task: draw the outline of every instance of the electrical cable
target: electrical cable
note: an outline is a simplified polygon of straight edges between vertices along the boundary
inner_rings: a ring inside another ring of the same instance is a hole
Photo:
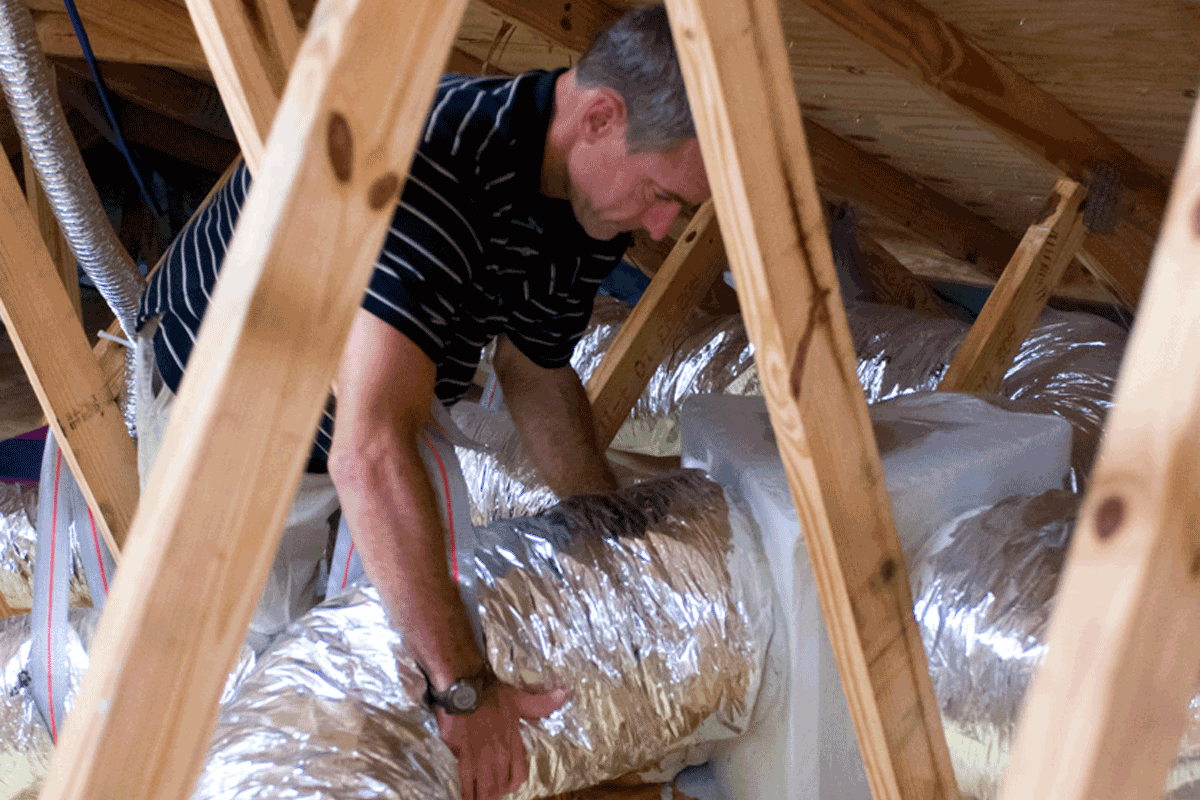
[[[161,217],[163,213],[149,191],[135,160],[124,138],[119,124],[109,102],[109,93],[102,77],[81,18],[73,0],[63,0],[67,12],[96,86],[103,109],[114,134],[116,147],[124,158],[134,179],[142,199],[156,217]]]

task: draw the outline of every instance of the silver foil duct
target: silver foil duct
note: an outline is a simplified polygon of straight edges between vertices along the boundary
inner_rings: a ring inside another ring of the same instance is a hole
[[[1057,491],[1033,497],[1012,497],[993,506],[966,513],[937,533],[914,558],[911,575],[916,615],[922,634],[954,768],[964,799],[996,799],[1007,766],[1024,695],[1046,651],[1045,641],[1059,578],[1066,559],[1080,496]],[[1165,787],[1170,800],[1200,799],[1200,693],[1191,700],[1188,726]]]
[[[0,593],[12,609],[30,609],[32,605],[34,559],[36,555],[36,522],[38,499],[37,485],[24,485],[0,482]],[[78,541],[72,536],[72,560],[69,602],[71,606],[86,606],[92,603],[82,564]]]
[[[49,766],[53,744],[28,688],[31,679],[28,669],[31,641],[30,617],[26,614],[0,620],[0,797],[23,800],[36,798]],[[72,609],[69,615],[68,645],[65,651],[69,687],[68,710],[89,663],[86,652],[99,617],[92,609]]]
[[[759,545],[744,516],[728,514],[721,489],[693,472],[642,484],[609,497],[575,498],[538,517],[496,522],[479,530],[476,557],[480,614],[491,665],[503,680],[523,685],[568,685],[575,695],[560,711],[524,727],[523,737],[530,755],[531,778],[511,798],[530,798],[589,786],[628,773],[656,780],[707,758],[712,742],[740,734],[751,723],[773,625],[773,597]],[[399,635],[389,625],[374,588],[362,587],[326,602],[295,624],[261,658],[261,665],[223,709],[195,798],[443,798],[457,798],[457,771],[452,755],[440,740],[433,717],[419,701],[426,683]]]
[[[1077,483],[1090,471],[1128,334],[1112,323],[1093,314],[1046,310],[1022,345],[1004,379],[1000,395],[1012,401],[1005,406],[1015,411],[1056,414],[1072,422],[1076,432],[1072,462]],[[675,340],[672,358],[658,368],[632,411],[628,434],[635,443],[650,442],[656,438],[668,445],[678,446],[672,424],[679,403],[690,394],[762,394],[753,360],[753,348],[738,317],[713,318],[699,312],[693,314]],[[857,355],[859,378],[870,404],[915,391],[935,389],[970,326],[957,320],[933,318],[902,308],[861,302],[847,304],[848,320]],[[601,296],[572,362],[586,382],[631,310],[626,304]],[[667,424],[655,426],[663,416],[669,417]]]
[[[31,679],[29,668],[31,640],[30,614],[0,619],[0,798],[15,800],[36,800],[48,770],[54,744],[28,687]],[[72,608],[69,613],[68,645],[65,651],[66,663],[60,665],[68,674],[68,695],[64,706],[69,713],[83,677],[90,664],[88,653],[101,613],[93,609]],[[230,674],[221,697],[222,705],[230,700],[238,684],[254,669],[254,652],[244,645],[234,670]]]
[[[112,229],[54,93],[54,83],[27,4],[22,0],[0,0],[0,79],[24,148],[30,157],[46,195],[71,250],[116,315],[128,340],[133,338],[142,285],[140,274]]]
[[[1046,309],[1023,344],[1005,376],[1000,394],[1012,401],[1007,407],[1014,411],[1055,414],[1069,420],[1075,428],[1072,464],[1079,483],[1090,471],[1122,357],[1127,334],[1111,322],[1092,314],[1062,312]],[[915,391],[935,389],[969,327],[958,321],[932,318],[902,308],[857,302],[846,307],[858,361],[858,376],[870,404]]]
[[[114,233],[55,95],[53,75],[46,61],[26,0],[0,0],[0,80],[25,150],[72,253],[115,314],[128,341],[133,341],[143,283],[140,272]],[[126,370],[127,379],[122,408],[128,431],[136,432],[131,353],[127,354]]]
[[[691,314],[670,346],[670,356],[655,372],[633,408],[632,417],[640,418],[673,413],[688,395],[722,393],[753,365],[753,349],[739,316],[713,317],[697,310]],[[632,310],[628,304],[599,294],[587,330],[576,348],[571,362],[585,383],[596,368]]]
[[[471,500],[473,525],[485,525],[494,519],[532,515],[547,509],[558,500],[556,494],[543,482],[521,444],[510,416],[502,410],[490,410],[471,403],[459,403],[451,409],[452,418],[465,437],[474,443],[470,446],[456,445],[456,451]]]

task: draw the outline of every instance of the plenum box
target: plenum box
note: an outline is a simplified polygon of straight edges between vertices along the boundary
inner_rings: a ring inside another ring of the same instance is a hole
[[[819,605],[811,566],[764,400],[760,397],[705,395],[687,399],[680,415],[683,466],[705,470],[756,523],[775,580],[780,636],[765,677],[754,726],[745,736],[720,746],[710,766],[726,800],[869,800],[870,794],[849,713]],[[948,393],[909,394],[871,407],[870,415],[880,451],[897,531],[908,564],[927,538],[963,512],[993,504],[1009,496],[1063,488],[1069,470],[1072,432],[1070,422],[1055,416],[1009,412],[977,396]]]

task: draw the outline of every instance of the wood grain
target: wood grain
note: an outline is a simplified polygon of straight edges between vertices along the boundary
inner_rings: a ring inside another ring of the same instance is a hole
[[[1047,655],[1027,695],[1002,799],[1053,797],[1057,800],[1148,800],[1162,796],[1165,776],[1177,749],[1200,667],[1200,639],[1194,632],[1200,613],[1200,553],[1195,532],[1200,528],[1200,439],[1200,351],[1194,345],[1200,333],[1200,277],[1195,268],[1200,259],[1200,112],[1195,115],[1154,259],[1142,306],[1125,353],[1110,414],[1059,587],[1047,641]]]
[[[1065,177],[1057,185],[1047,204],[1050,211],[1047,217],[1031,226],[958,350],[938,386],[938,390],[993,394],[999,392],[1002,381],[1016,354],[1044,308],[1053,288],[1058,282],[1081,242],[1085,232],[1079,206],[1087,194],[1085,187]]]
[[[87,29],[89,41],[98,59],[163,65],[177,68],[207,70],[207,63],[186,9],[168,0],[77,0],[76,5]],[[43,48],[48,55],[81,57],[82,53],[70,22],[60,3],[35,0],[29,3]]]
[[[667,4],[716,204],[774,428],[813,565],[822,606],[858,736],[873,795],[877,798],[958,798],[913,608],[907,577],[862,392],[856,376],[855,360],[791,79],[777,8],[771,0],[670,0]]]
[[[725,268],[726,258],[715,211],[710,201],[703,205],[656,274],[588,381],[587,391],[593,410],[599,445],[606,449],[622,425],[660,363],[670,354],[678,333],[690,313],[695,309]]]
[[[806,121],[805,130],[818,186],[831,194],[860,202],[934,244],[951,256],[975,264],[985,273],[999,277],[1017,244],[1017,239],[967,209],[879,159],[873,157],[819,125]]]
[[[580,52],[585,51],[595,33],[620,15],[619,11],[598,0],[589,0],[565,2],[561,0],[484,0],[486,5],[522,23],[568,48]]]
[[[971,114],[975,119],[1076,181],[1087,182],[1099,164],[1107,164],[1119,172],[1128,199],[1115,233],[1110,235],[1126,253],[1148,250],[1156,237],[1166,197],[1165,186],[1157,173],[1066,106],[975,43],[963,33],[914,0],[805,0],[806,4],[892,61],[912,80]],[[1091,235],[1084,249],[1101,264],[1101,280],[1118,280],[1121,299],[1136,306],[1148,261],[1133,264],[1109,262],[1110,247],[1093,248],[1092,240],[1100,237]]]
[[[188,0],[188,8],[247,165],[252,174],[256,174],[262,160],[264,145],[299,45],[299,34],[287,0],[245,0],[236,3],[223,0]]]
[[[55,265],[51,261],[13,172],[0,168],[0,315],[46,416],[68,462],[100,524],[107,543],[117,554],[129,528],[138,500],[135,452],[114,394],[106,389],[80,322]]]
[[[933,317],[950,318],[954,316],[946,304],[933,292],[925,281],[915,275],[888,251],[868,235],[859,231],[858,242],[866,264],[866,275],[871,293],[870,301],[917,311]]]
[[[54,754],[41,800],[110,798],[172,800],[186,796],[202,762],[220,693],[265,579],[331,380],[391,215],[391,202],[379,202],[378,185],[401,184],[465,1],[325,0],[309,27],[278,112],[259,177],[247,198],[141,507],[92,647],[91,666]]]

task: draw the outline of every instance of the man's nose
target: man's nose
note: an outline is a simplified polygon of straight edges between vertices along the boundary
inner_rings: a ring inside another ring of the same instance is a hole
[[[653,203],[643,216],[642,221],[643,226],[654,240],[664,238],[681,209],[680,203],[676,201],[661,201]]]

